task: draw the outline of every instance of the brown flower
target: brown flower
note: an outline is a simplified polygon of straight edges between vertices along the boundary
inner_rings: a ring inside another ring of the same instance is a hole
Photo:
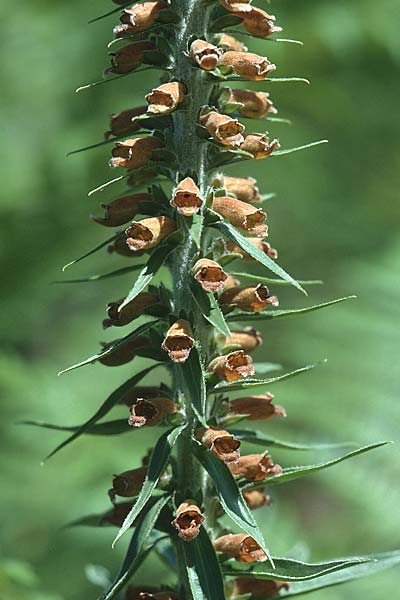
[[[270,142],[269,137],[263,134],[250,134],[245,137],[244,142],[240,146],[241,150],[244,150],[252,154],[253,158],[259,160],[268,157],[275,149],[279,149],[280,145],[279,140],[275,139]]]
[[[144,336],[139,336],[132,340],[129,340],[119,346],[114,350],[108,354],[98,359],[100,363],[106,366],[119,366],[130,362],[135,356],[138,349],[148,344],[148,338]],[[105,343],[101,343],[103,351],[109,348],[119,341],[118,339]]]
[[[199,533],[200,527],[204,521],[204,517],[199,507],[191,500],[188,500],[180,504],[176,511],[174,520],[172,521],[172,525],[177,529],[179,537],[183,539],[184,541],[189,542],[195,538]]]
[[[243,497],[247,504],[250,509],[254,510],[263,506],[267,505],[267,506],[271,504],[271,498],[267,495],[260,489],[256,489],[252,490],[243,491]]]
[[[252,53],[229,51],[222,55],[218,62],[218,66],[227,68],[233,70],[234,73],[245,78],[246,79],[255,81],[260,80],[264,80],[270,73],[276,69],[276,65],[270,63],[269,59]]]
[[[151,202],[152,196],[147,193],[139,193],[120,197],[113,200],[108,204],[101,204],[101,207],[105,209],[105,213],[104,217],[91,217],[95,222],[108,227],[115,227],[125,224],[134,218],[139,213],[143,210],[143,203]]]
[[[200,117],[200,122],[207,130],[211,137],[221,144],[232,147],[238,147],[243,143],[244,139],[242,133],[244,130],[244,126],[238,121],[226,115],[221,114],[215,111],[210,111],[210,112]]]
[[[132,300],[120,310],[119,309],[124,300],[124,299],[109,303],[107,306],[108,319],[103,320],[103,327],[107,328],[111,326],[123,326],[129,323],[136,318],[144,313],[149,307],[159,303],[159,298],[157,295],[147,292],[141,292]]]
[[[142,32],[150,28],[158,18],[160,11],[168,7],[167,3],[159,1],[147,2],[134,4],[131,8],[124,10],[120,19],[121,25],[116,26],[113,31],[115,38],[119,38]]]
[[[154,150],[161,147],[161,141],[156,136],[148,136],[146,137],[138,138],[121,141],[117,141],[115,146],[112,151],[112,157],[109,162],[110,168],[123,167],[129,169],[139,168],[145,165],[150,159]]]
[[[192,273],[194,277],[205,291],[215,293],[224,288],[224,283],[227,279],[227,275],[220,265],[214,261],[203,257],[196,262],[192,269]]]
[[[226,347],[234,345],[240,346],[245,352],[249,353],[257,349],[262,343],[262,338],[260,333],[255,329],[251,327],[247,327],[240,331],[232,331],[230,337],[226,337],[224,341],[224,346]]]
[[[243,116],[249,118],[264,118],[268,113],[276,114],[277,111],[269,97],[269,93],[255,91],[242,89],[229,89],[230,93],[225,95],[223,99],[223,103],[239,103],[244,105],[234,111],[239,113]]]
[[[248,48],[241,42],[234,37],[225,33],[221,33],[218,37],[218,47],[225,51],[229,51],[246,52]]]
[[[154,89],[148,94],[145,97],[149,105],[147,109],[147,113],[158,115],[163,115],[171,113],[184,99],[186,88],[182,83],[176,82],[171,82],[169,83],[163,84]]]
[[[160,241],[176,229],[176,223],[170,218],[165,216],[147,218],[139,221],[134,221],[125,231],[127,238],[126,242],[129,248],[134,251],[150,249],[157,245]]]
[[[237,287],[240,285],[240,281],[232,276],[228,274],[227,278],[224,282],[223,289],[225,290],[229,289],[233,287]]]
[[[131,257],[135,256],[135,253],[127,246],[126,241],[126,237],[124,233],[116,237],[113,242],[107,246],[107,252],[111,254],[115,253],[122,256]]]
[[[276,249],[272,247],[269,243],[262,239],[258,238],[247,238],[247,241],[258,248],[262,252],[274,260],[278,257],[278,253]],[[230,252],[242,254],[243,260],[247,262],[254,261],[256,260],[252,257],[232,241],[226,241],[226,247]]]
[[[234,595],[246,595],[251,594],[253,598],[265,598],[274,597],[283,589],[287,591],[290,589],[289,583],[273,580],[266,580],[251,578],[239,578],[234,580]]]
[[[196,431],[196,435],[197,439],[222,461],[228,464],[237,462],[239,459],[239,453],[240,441],[227,431],[223,430],[219,430],[212,428],[205,429],[204,427]]]
[[[150,593],[142,592],[139,596],[139,600],[180,600],[180,598],[175,593],[167,591],[162,591],[164,592]]]
[[[245,354],[243,350],[237,350],[226,355],[220,356],[212,360],[208,366],[207,371],[215,374],[220,379],[230,382],[236,381],[254,374],[254,368],[252,365],[252,358]]]
[[[247,312],[258,312],[263,310],[270,305],[274,306],[278,306],[278,299],[274,296],[270,296],[268,288],[264,284],[259,284],[256,286],[250,286],[231,288],[223,292],[219,298],[220,305],[232,305]]]
[[[154,181],[158,177],[159,173],[154,167],[146,166],[145,167],[141,167],[130,172],[128,177],[126,181],[128,186],[133,188],[146,183],[150,183]]]
[[[171,199],[170,203],[181,215],[188,217],[192,216],[197,213],[204,202],[199,188],[195,183],[192,178],[188,177],[179,182],[176,188]]]
[[[267,557],[265,553],[256,541],[249,535],[243,533],[241,534],[230,534],[222,536],[215,540],[214,545],[216,550],[240,562],[248,563],[265,561]]]
[[[275,25],[275,16],[270,15],[263,10],[252,6],[250,11],[246,11],[243,15],[243,26],[245,30],[259,38],[265,38],[275,33],[278,33],[282,31],[281,27]]]
[[[238,398],[231,400],[229,404],[231,413],[236,414],[244,414],[248,415],[248,420],[267,420],[277,415],[284,417],[286,417],[285,409],[280,406],[272,404],[273,395],[268,392],[264,394]]]
[[[131,389],[120,399],[118,403],[129,407],[136,402],[139,398],[142,399],[157,398],[162,397],[165,392],[162,388],[158,387],[150,386],[139,386]]]
[[[243,202],[259,202],[261,198],[255,179],[251,177],[241,178],[223,176],[223,186],[227,192]]]
[[[124,74],[134,70],[142,64],[144,57],[146,51],[154,51],[155,47],[153,43],[149,41],[139,41],[122,47],[115,52],[111,53],[111,60],[112,66],[106,70],[106,73]]]
[[[140,121],[132,121],[133,118],[143,114],[147,111],[145,106],[135,108],[126,110],[111,115],[110,120],[109,131],[105,132],[104,136],[106,140],[111,136],[119,137],[133,133],[137,131],[141,128]]]
[[[217,65],[219,59],[222,54],[222,50],[216,46],[207,42],[203,40],[197,39],[191,45],[189,54],[192,61],[196,63],[201,69],[208,71],[212,71]]]
[[[142,585],[144,586],[129,586],[126,590],[125,596],[125,600],[141,600],[140,596],[145,593],[152,595],[158,591],[158,588],[153,586],[148,586]]]
[[[167,416],[176,413],[178,409],[177,405],[171,400],[168,398],[161,397],[157,398],[150,398],[146,399],[142,398],[138,398],[130,408],[130,412],[131,414],[128,420],[129,425],[136,427],[149,426],[156,426],[161,424]]]
[[[267,217],[265,212],[247,203],[232,197],[214,197],[212,205],[212,209],[228,221],[234,226],[249,233],[262,237],[266,235],[267,231],[267,227],[264,223]]]
[[[240,457],[238,462],[229,467],[233,475],[240,477],[252,482],[257,481],[261,481],[267,478],[281,473],[282,471],[280,466],[273,463],[271,458],[267,452],[263,454],[252,454]]]
[[[194,345],[194,341],[190,323],[187,321],[181,319],[177,321],[170,327],[162,344],[162,349],[168,353],[169,357],[173,362],[182,363],[186,361],[189,356],[190,352]]]
[[[113,508],[109,511],[101,518],[100,525],[112,525],[117,527],[121,527],[125,519],[129,513],[132,508],[132,502],[123,502],[121,503],[114,504]],[[132,523],[132,528],[134,525]]]
[[[145,480],[147,473],[147,467],[140,467],[138,468],[126,471],[118,475],[114,475],[112,486],[108,493],[112,501],[114,501],[116,496],[127,497],[133,497],[138,494]]]

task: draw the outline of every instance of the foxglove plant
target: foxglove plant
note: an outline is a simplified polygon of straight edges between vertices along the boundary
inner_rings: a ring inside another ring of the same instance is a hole
[[[113,143],[109,165],[122,173],[94,191],[122,182],[128,186],[103,205],[104,215],[93,220],[101,226],[115,228],[112,236],[94,250],[107,247],[109,251],[129,258],[129,265],[90,280],[130,273],[135,276],[130,292],[108,303],[103,328],[126,327],[139,318],[144,322],[123,336],[104,344],[99,352],[65,371],[97,361],[110,368],[132,362],[132,376],[106,399],[94,416],[77,428],[52,454],[84,433],[115,435],[129,431],[133,437],[140,436],[139,428],[159,427],[160,436],[141,464],[115,476],[108,492],[111,506],[102,516],[79,519],[78,523],[119,528],[115,541],[130,533],[131,539],[121,570],[102,595],[102,600],[217,600],[240,597],[262,598],[296,596],[365,575],[399,561],[399,553],[307,563],[289,558],[274,558],[257,523],[252,511],[271,502],[269,494],[274,486],[321,470],[386,444],[381,442],[354,450],[335,459],[311,465],[291,467],[277,465],[268,451],[274,447],[293,450],[315,449],[322,452],[328,446],[307,446],[275,439],[253,428],[254,422],[287,416],[266,387],[309,370],[313,365],[272,377],[261,377],[277,366],[263,362],[260,377],[250,354],[263,342],[253,323],[316,311],[349,298],[342,298],[302,309],[279,309],[275,289],[279,285],[292,285],[300,291],[315,282],[294,280],[276,261],[278,252],[265,240],[268,231],[262,203],[270,196],[261,194],[253,177],[234,177],[228,167],[245,161],[266,160],[315,144],[285,150],[265,132],[247,133],[241,118],[274,124],[276,111],[268,92],[229,87],[240,81],[269,83],[298,79],[270,77],[277,67],[267,58],[250,52],[241,40],[254,37],[281,43],[295,41],[275,37],[281,30],[273,16],[247,2],[200,0],[159,0],[132,5],[115,0],[121,23],[114,27],[110,65],[101,84],[122,77],[139,77],[142,70],[159,69],[162,82],[145,96],[146,104],[113,115],[103,143]],[[156,588],[140,585],[135,572],[152,551],[160,556],[177,575],[171,586],[158,582]],[[171,285],[153,285],[152,279],[163,265],[171,271]],[[127,415],[123,420],[100,421],[116,405],[126,406]],[[260,277],[247,272],[246,263],[258,263],[267,272]],[[242,441],[261,448],[258,453],[242,454]],[[139,372],[135,367],[135,356],[150,360],[149,366]],[[239,273],[231,267],[240,260],[245,265]],[[158,367],[164,367],[165,379],[157,378]],[[142,385],[142,380],[151,373],[151,385]]]

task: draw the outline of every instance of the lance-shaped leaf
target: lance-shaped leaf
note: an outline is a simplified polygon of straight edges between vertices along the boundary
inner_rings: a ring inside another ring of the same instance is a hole
[[[151,497],[157,485],[160,478],[166,467],[172,451],[173,446],[186,426],[181,426],[164,433],[157,442],[152,452],[148,467],[147,475],[136,501],[130,512],[125,519],[113,543],[113,547],[124,533],[128,530],[139,515]]]
[[[291,582],[296,581],[304,581],[321,577],[329,573],[336,572],[354,565],[371,564],[369,558],[361,557],[352,557],[325,562],[313,563],[308,563],[288,558],[274,558],[275,570],[270,568],[267,563],[255,563],[247,568],[243,564],[232,561],[223,566],[223,572],[225,576],[240,577],[253,577],[257,579],[271,579]]]
[[[155,325],[160,321],[157,320],[148,322],[140,326],[132,332],[121,338],[113,344],[102,351],[94,355],[59,372],[58,375],[68,372],[94,362],[110,354],[119,347],[129,341],[133,341],[137,337],[141,335],[146,331]]]
[[[240,247],[253,258],[278,276],[292,285],[307,295],[305,291],[299,283],[273,260],[259,249],[252,244],[229,223],[220,220],[210,225],[216,229],[222,234],[230,239]]]
[[[205,319],[226,337],[230,337],[231,333],[225,319],[220,307],[214,295],[205,291],[195,282],[191,287],[194,299]]]
[[[227,465],[201,444],[194,439],[192,443],[194,453],[196,457],[210,476],[214,483],[222,506],[226,513],[243,531],[254,539],[264,551],[273,566],[269,552],[262,534],[251,512],[246,503],[238,486]]]
[[[96,423],[107,414],[119,402],[121,398],[143,378],[155,368],[159,366],[157,363],[139,372],[115,390],[104,402],[94,415],[82,425],[69,437],[52,451],[47,457],[48,458],[54,455],[60,450],[86,432]]]
[[[356,298],[355,294],[350,296],[344,297],[304,308],[300,309],[274,310],[255,313],[241,313],[229,315],[225,319],[230,322],[270,320],[301,315],[316,311],[342,302],[348,300]]]
[[[264,277],[259,276],[252,273],[233,272],[229,274],[234,277],[247,279],[259,282],[260,283],[278,285],[290,285],[290,283],[284,280],[280,279]],[[302,280],[298,279],[297,282],[305,286],[310,285],[319,285],[323,284],[323,280]],[[240,258],[240,255],[235,256]]]
[[[119,276],[142,269],[145,265],[141,263],[120,268],[113,271],[101,274],[97,274],[86,277],[81,278],[61,280],[57,280],[52,282],[53,284],[80,283],[98,281],[107,279]]]
[[[321,140],[313,142],[297,147],[289,148],[287,149],[277,150],[272,153],[271,156],[280,156],[292,153],[306,149],[323,144],[328,143],[328,140]]]
[[[118,233],[115,233],[100,244],[79,257],[69,262],[63,266],[62,271],[64,271],[71,266],[79,262],[89,256],[93,254],[107,245],[111,242],[115,240],[120,234],[120,232],[116,232]]]
[[[363,557],[373,562],[362,563],[351,566],[346,566],[339,571],[324,575],[315,580],[300,582],[295,582],[291,587],[289,592],[284,597],[292,597],[304,595],[319,590],[345,583],[378,573],[384,570],[400,564],[400,550],[391,552],[375,554]]]
[[[222,393],[223,394],[235,391],[244,390],[250,390],[259,387],[267,386],[289,379],[312,369],[322,363],[316,363],[295,370],[276,377],[263,379],[244,379],[236,382],[226,383],[220,383],[210,390],[209,393],[212,394]]]
[[[332,449],[359,446],[354,442],[331,443],[321,444],[303,444],[277,439],[263,433],[263,432],[251,430],[230,430],[231,433],[237,438],[242,441],[269,448],[274,447],[283,449],[304,451],[321,450],[327,450]]]
[[[225,597],[224,588],[224,584],[220,565],[211,541],[204,527],[201,527],[199,535],[189,543],[180,541],[185,562],[187,576],[193,600],[220,600]]]
[[[194,411],[197,417],[204,426],[207,426],[206,421],[207,417],[206,412],[206,392],[205,377],[199,353],[197,348],[195,345],[192,349],[188,358],[185,362],[177,366],[177,371],[179,371],[182,377],[183,389],[190,399]]]
[[[301,477],[309,475],[336,465],[344,461],[391,443],[390,441],[382,441],[363,447],[332,460],[323,463],[285,468],[280,475],[276,475],[268,478],[268,485],[278,483],[283,483],[297,479]],[[259,482],[253,483],[244,486],[245,490],[259,488],[261,484]]]
[[[127,432],[131,432],[136,429],[129,426],[127,419],[120,419],[92,425],[82,433],[93,435],[103,436],[116,435]],[[76,432],[82,429],[84,425],[70,426],[65,426],[43,422],[44,421],[32,420],[25,420],[17,423],[23,425],[29,425],[41,428],[69,432]]]
[[[101,600],[111,600],[127,582],[141,564],[143,555],[147,549],[149,539],[162,508],[166,505],[170,498],[167,494],[159,498],[153,499],[150,501],[138,519],[123,563],[120,571],[116,578],[107,591],[102,595]],[[153,542],[150,547],[154,544]]]

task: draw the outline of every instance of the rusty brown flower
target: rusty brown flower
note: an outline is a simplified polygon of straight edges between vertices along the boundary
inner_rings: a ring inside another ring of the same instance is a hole
[[[224,343],[224,347],[237,346],[241,347],[244,351],[248,353],[252,352],[258,348],[262,343],[262,338],[260,332],[255,329],[251,327],[247,327],[240,331],[231,331],[231,336],[225,338]]]
[[[278,415],[279,416],[286,417],[286,411],[280,406],[272,404],[272,401],[274,397],[271,393],[267,393],[260,395],[256,395],[238,398],[231,400],[229,404],[230,412],[234,414],[239,414],[248,415],[247,420],[268,420]]]
[[[192,216],[198,212],[203,204],[203,199],[200,190],[191,177],[187,177],[179,182],[172,196],[170,203],[178,212],[184,216],[188,217]]]
[[[200,117],[200,122],[207,130],[211,137],[221,144],[230,147],[238,147],[243,143],[244,139],[242,133],[244,130],[244,126],[239,121],[228,116],[219,113],[215,111],[211,111]]]
[[[257,238],[247,238],[247,241],[258,248],[262,252],[271,258],[275,260],[278,256],[278,251],[274,248],[267,242],[263,239]],[[256,260],[237,245],[231,241],[226,241],[226,247],[229,252],[237,253],[242,255],[244,261],[249,262]]]
[[[278,306],[278,300],[275,296],[271,296],[267,287],[261,283],[256,286],[249,286],[230,288],[224,291],[219,298],[220,305],[231,305],[247,312],[258,312],[263,310],[270,306]]]
[[[212,209],[227,220],[234,226],[246,232],[262,237],[266,235],[268,228],[264,222],[267,217],[266,213],[262,210],[252,205],[232,197],[225,196],[221,197],[214,197],[212,205]]]
[[[180,504],[176,511],[174,520],[172,521],[172,525],[177,529],[179,537],[188,542],[192,541],[199,533],[201,525],[204,521],[204,517],[199,507],[192,500],[188,500]]]
[[[248,80],[252,80],[254,81],[266,79],[270,73],[276,69],[276,65],[270,63],[270,61],[266,58],[253,53],[243,52],[228,51],[221,56],[218,62],[218,66],[232,70],[236,74]]]
[[[233,475],[240,477],[252,482],[261,481],[269,477],[280,474],[282,471],[281,465],[274,464],[268,453],[262,454],[253,454],[241,456],[237,462],[229,467]]]
[[[115,39],[128,36],[145,31],[150,28],[154,24],[162,10],[168,8],[168,4],[161,1],[137,3],[130,8],[125,8],[120,19],[121,25],[116,26],[113,31]]]
[[[133,497],[138,494],[145,480],[147,473],[147,467],[140,467],[138,468],[126,471],[118,475],[114,475],[112,486],[108,493],[111,500],[114,501],[116,496],[125,497]]]
[[[178,409],[177,405],[169,398],[160,397],[158,398],[138,398],[130,408],[130,416],[128,420],[129,425],[136,427],[151,426],[156,426],[161,424],[167,416],[176,413]]]
[[[120,197],[113,200],[108,204],[101,204],[101,207],[105,209],[105,213],[104,217],[91,217],[95,222],[108,227],[116,227],[125,224],[134,218],[139,213],[143,210],[144,203],[152,202],[152,196],[147,193],[138,193]]]
[[[147,292],[141,292],[120,310],[119,309],[124,301],[124,299],[109,303],[107,306],[108,319],[103,320],[103,327],[107,328],[111,326],[123,326],[129,323],[142,314],[149,308],[159,303],[159,297],[155,294]]]
[[[248,563],[265,561],[267,557],[265,553],[256,541],[249,535],[243,533],[241,534],[230,534],[222,536],[216,539],[214,543],[214,546],[216,550],[240,562]]]
[[[183,100],[185,95],[186,89],[182,83],[176,82],[172,82],[163,84],[154,89],[148,94],[145,97],[149,105],[146,113],[158,115],[164,115],[169,114],[176,109]]]
[[[230,382],[237,381],[246,377],[254,375],[254,368],[252,364],[252,358],[245,354],[243,350],[237,350],[226,355],[220,356],[212,360],[208,366],[207,371],[214,374],[220,379]]]
[[[136,117],[146,113],[146,107],[144,106],[134,108],[122,111],[111,115],[110,120],[109,131],[105,132],[104,137],[107,139],[112,136],[119,137],[134,133],[141,128],[140,121],[131,121]]]
[[[233,36],[225,33],[221,33],[218,37],[218,47],[225,51],[247,52],[247,47],[241,42]]]
[[[134,70],[142,64],[145,56],[145,51],[153,51],[156,49],[153,43],[149,41],[138,41],[122,47],[115,52],[111,53],[111,62],[112,66],[106,70],[106,73],[125,74]]]
[[[201,69],[208,71],[212,71],[217,65],[219,59],[222,54],[222,50],[216,46],[205,41],[200,39],[196,39],[191,45],[189,55],[192,61],[196,63]]]
[[[253,156],[253,159],[259,160],[268,157],[275,150],[280,148],[280,142],[276,139],[270,141],[268,135],[264,134],[250,134],[245,136],[243,143],[240,146],[241,150],[248,152]]]
[[[148,136],[146,137],[138,138],[115,142],[115,146],[112,151],[112,157],[109,162],[109,166],[112,168],[121,167],[128,169],[138,168],[144,166],[151,158],[153,151],[161,147],[161,143],[160,139],[154,136]]]
[[[213,428],[201,428],[196,431],[196,438],[214,454],[219,459],[228,464],[237,462],[240,455],[239,453],[240,441],[227,431]]]
[[[120,345],[108,354],[98,359],[100,363],[106,366],[119,366],[130,362],[136,355],[138,349],[148,345],[149,341],[146,336],[137,336],[135,339],[126,341],[126,342]],[[119,341],[118,339],[106,343],[104,342],[101,343],[103,352]]]
[[[199,283],[203,289],[207,292],[215,293],[224,288],[224,283],[227,279],[227,275],[221,266],[217,262],[203,257],[196,262],[192,269],[192,273],[194,277]]]
[[[276,114],[277,111],[269,97],[269,93],[242,89],[231,89],[229,88],[223,97],[223,104],[228,103],[240,104],[244,105],[234,110],[244,117],[251,118],[262,118],[269,114]]]
[[[234,587],[233,591],[234,595],[246,595],[250,594],[254,598],[264,598],[275,597],[282,589],[287,591],[290,589],[290,585],[286,582],[274,580],[265,580],[253,578],[239,578],[234,580]]]
[[[167,352],[169,357],[173,362],[182,363],[186,361],[189,356],[190,352],[194,345],[194,339],[190,323],[185,320],[181,319],[177,321],[170,327],[162,344],[162,349]]]
[[[129,248],[134,251],[145,250],[152,248],[173,231],[176,229],[176,223],[170,218],[165,216],[147,218],[139,221],[134,221],[125,231],[127,238],[126,242]]]
[[[246,503],[251,510],[254,510],[263,506],[268,506],[272,503],[271,498],[260,489],[256,489],[252,490],[243,490],[243,497]]]
[[[256,180],[251,177],[241,178],[224,176],[222,183],[227,193],[234,196],[238,199],[244,202],[259,202],[261,198]]]

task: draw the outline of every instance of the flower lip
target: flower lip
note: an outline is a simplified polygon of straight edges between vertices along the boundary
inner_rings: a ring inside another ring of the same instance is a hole
[[[184,216],[188,217],[192,216],[198,212],[203,204],[203,199],[200,190],[191,177],[187,177],[179,182],[172,196],[170,203],[178,212]]]
[[[222,55],[218,62],[218,65],[233,70],[234,73],[247,79],[255,81],[260,80],[264,80],[270,73],[276,69],[276,65],[270,63],[270,61],[266,58],[253,53],[229,51]]]
[[[142,398],[138,398],[130,408],[130,416],[128,420],[129,425],[134,427],[153,426],[160,425],[167,416],[177,412],[177,406],[171,399],[160,397],[158,398],[150,398],[146,399]]]
[[[179,537],[183,539],[184,541],[189,542],[199,534],[200,527],[204,521],[204,517],[199,507],[191,500],[187,500],[178,507],[176,511],[174,520],[172,521],[172,525],[177,529]]]
[[[219,459],[228,464],[238,462],[240,454],[239,453],[240,441],[227,431],[213,428],[202,428],[196,431],[196,437]]]
[[[216,262],[210,259],[202,258],[196,262],[192,270],[193,275],[196,281],[198,281],[201,286],[206,292],[215,293],[223,289],[224,283],[227,279],[227,275],[221,266]]]
[[[170,327],[162,344],[161,348],[168,353],[169,357],[173,362],[182,363],[186,361],[195,343],[192,332],[190,322],[180,319]]]

